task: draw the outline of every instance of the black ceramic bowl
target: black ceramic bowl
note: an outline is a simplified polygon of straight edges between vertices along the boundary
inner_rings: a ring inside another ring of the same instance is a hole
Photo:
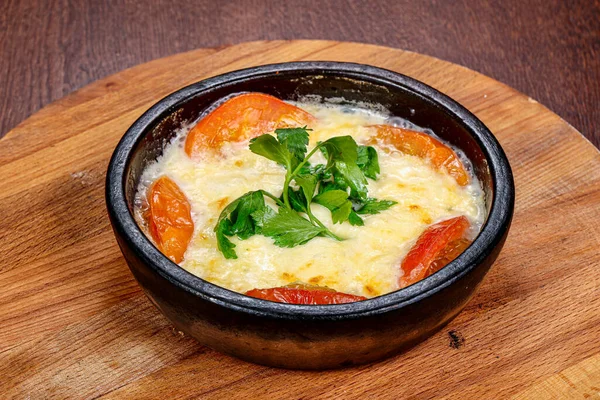
[[[456,102],[425,84],[397,73],[365,65],[329,62],[298,62],[262,66],[229,73],[201,81],[177,91],[154,105],[131,126],[116,148],[108,169],[106,185],[107,207],[116,238],[133,274],[149,298],[177,328],[216,350],[253,362],[280,367],[310,369],[334,368],[373,361],[391,355],[428,337],[458,314],[473,294],[499,253],[508,232],[514,205],[514,186],[511,171],[505,155],[491,132],[472,114]],[[155,160],[178,127],[197,118],[213,103],[230,94],[245,91],[264,92],[285,100],[294,100],[305,95],[319,95],[324,99],[335,98],[381,104],[395,115],[432,130],[444,139],[463,150],[473,163],[475,172],[484,187],[488,217],[479,235],[465,252],[439,272],[405,289],[364,301],[340,305],[307,306],[276,303],[249,297],[212,284],[189,273],[165,257],[146,237],[135,222],[132,214],[134,195],[142,172],[147,164]]]

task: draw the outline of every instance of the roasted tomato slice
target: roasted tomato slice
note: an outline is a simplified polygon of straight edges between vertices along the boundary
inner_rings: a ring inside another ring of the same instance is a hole
[[[163,176],[156,180],[149,189],[147,198],[149,206],[147,216],[148,225],[152,237],[160,251],[176,263],[181,262],[193,233],[194,227],[191,215],[191,207],[185,195],[175,183],[167,177]]]
[[[224,142],[233,142],[242,141],[266,133],[270,133],[279,128],[296,127],[310,125],[315,119],[312,115],[301,109],[269,95],[258,93],[245,93],[232,98],[226,101],[202,119],[188,134],[185,144],[185,151],[190,157],[200,153],[208,148],[219,149]]]
[[[436,272],[455,258],[469,246],[470,241],[465,238],[465,234],[470,225],[466,217],[460,216],[443,221],[428,227],[420,236],[417,241],[402,262],[401,267],[403,274],[399,281],[399,286],[402,288],[413,284]]]
[[[316,286],[294,284],[288,286],[265,289],[254,289],[246,292],[246,295],[257,298],[276,302],[294,304],[324,305],[329,304],[340,304],[366,300],[366,297],[353,295],[339,292],[328,288]]]
[[[463,186],[469,184],[469,176],[456,153],[449,147],[431,136],[424,133],[387,125],[375,125],[373,126],[377,131],[376,137],[385,143],[391,144],[399,150],[404,153],[428,159],[435,167],[439,169],[443,168],[456,180],[458,184]]]

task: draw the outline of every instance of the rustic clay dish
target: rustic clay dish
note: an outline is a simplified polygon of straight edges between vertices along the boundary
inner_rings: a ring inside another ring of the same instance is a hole
[[[183,88],[160,101],[141,116],[125,134],[115,150],[108,169],[106,185],[106,203],[115,235],[131,271],[149,298],[177,328],[216,350],[256,363],[287,368],[318,369],[342,367],[369,362],[392,355],[430,336],[459,313],[471,297],[501,250],[510,226],[514,205],[514,185],[510,167],[503,151],[490,131],[472,114],[456,102],[425,84],[400,74],[366,65],[329,62],[297,62],[256,67],[220,75]],[[441,137],[464,151],[474,165],[475,173],[484,186],[488,217],[479,235],[467,250],[439,272],[405,289],[364,301],[349,304],[312,306],[275,303],[245,296],[207,282],[189,273],[163,256],[138,227],[132,215],[134,196],[140,176],[146,165],[157,158],[177,128],[195,119],[216,101],[228,95],[246,91],[264,92],[285,100],[295,100],[304,95],[318,95],[325,99],[334,98],[380,104],[396,115],[435,132]]]

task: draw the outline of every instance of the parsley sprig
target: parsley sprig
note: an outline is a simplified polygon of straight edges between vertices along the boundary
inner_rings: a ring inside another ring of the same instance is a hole
[[[338,136],[319,143],[307,154],[310,128],[300,127],[275,130],[276,136],[265,134],[251,140],[249,147],[252,152],[282,165],[286,170],[282,194],[278,197],[264,190],[250,191],[232,202],[222,210],[215,228],[218,248],[228,260],[237,258],[235,246],[228,237],[236,236],[242,241],[258,233],[271,238],[278,247],[292,247],[303,244],[318,236],[328,237],[337,240],[344,240],[331,231],[312,213],[311,204],[316,203],[330,209],[333,223],[348,222],[353,225],[365,225],[360,215],[376,214],[393,206],[395,201],[368,198],[367,178],[375,180],[380,172],[377,153],[374,147],[358,145],[351,136]],[[309,161],[317,151],[321,151],[327,160],[326,164],[311,165]],[[265,203],[265,196],[277,203],[277,211]]]

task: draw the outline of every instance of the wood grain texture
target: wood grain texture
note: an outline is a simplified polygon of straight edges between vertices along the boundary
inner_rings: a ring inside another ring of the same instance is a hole
[[[600,153],[571,126],[536,101],[496,81],[468,69],[419,54],[377,46],[327,41],[277,41],[248,43],[219,49],[197,50],[137,66],[90,85],[42,109],[0,140],[0,176],[4,177],[0,197],[0,391],[7,398],[243,398],[507,398],[591,398],[600,396],[600,252],[600,229]],[[109,157],[122,134],[143,111],[165,95],[197,80],[243,67],[281,61],[324,60],[359,61],[405,73],[431,85],[459,101],[482,119],[504,146],[514,170],[517,190],[516,210],[512,230],[502,254],[467,308],[444,330],[402,355],[371,365],[337,371],[317,372],[286,371],[249,364],[213,351],[176,332],[143,295],[126,266],[110,230],[103,199],[104,179]],[[452,346],[451,331],[465,341]]]
[[[427,54],[472,68],[505,83],[538,100],[572,124],[596,145],[600,145],[600,1],[596,0],[417,1],[361,0],[299,0],[284,2],[272,0],[181,1],[163,0],[117,0],[113,1],[83,0],[1,0],[0,6],[0,137],[27,116],[49,103],[96,80],[150,60],[203,47],[213,47],[253,40],[294,39],[324,39],[374,43]]]

